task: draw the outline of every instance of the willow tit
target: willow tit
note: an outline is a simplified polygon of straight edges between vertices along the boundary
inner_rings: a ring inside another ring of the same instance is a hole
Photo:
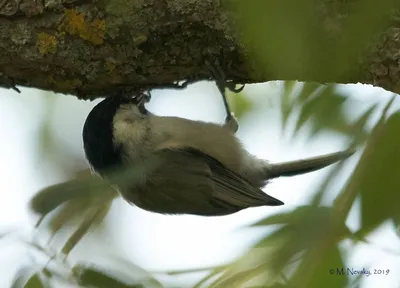
[[[352,151],[344,151],[307,159],[290,162],[273,164],[252,155],[245,150],[235,134],[238,128],[237,122],[230,111],[224,94],[225,86],[217,81],[225,106],[227,117],[223,125],[174,117],[156,116],[145,109],[143,97],[127,98],[110,97],[97,104],[89,114],[83,127],[83,138],[85,154],[93,170],[107,179],[107,172],[122,166],[140,167],[149,157],[156,157],[158,163],[146,170],[134,183],[114,183],[122,197],[130,203],[148,211],[165,214],[189,214],[209,216],[227,215],[250,207],[283,205],[281,201],[264,193],[261,189],[270,179],[282,176],[291,176],[311,172],[332,164],[351,155]]]

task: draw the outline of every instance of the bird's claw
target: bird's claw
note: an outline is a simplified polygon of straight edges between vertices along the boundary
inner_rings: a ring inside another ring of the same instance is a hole
[[[137,101],[140,105],[144,105],[144,104],[149,102],[151,99],[151,93],[148,89],[147,91],[142,91],[137,94],[136,97],[139,100]]]
[[[242,86],[238,88],[236,88],[237,84],[234,82],[226,82],[225,85],[229,90],[235,93],[239,93],[244,89],[245,85],[246,84],[242,84]]]
[[[239,127],[239,125],[236,118],[235,117],[233,113],[232,113],[226,117],[225,120],[224,127],[225,127],[234,133],[236,133],[238,131]]]

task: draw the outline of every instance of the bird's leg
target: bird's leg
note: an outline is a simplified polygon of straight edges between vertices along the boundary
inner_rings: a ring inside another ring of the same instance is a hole
[[[211,65],[207,62],[212,75],[221,94],[227,116],[226,115],[224,126],[233,132],[236,133],[239,127],[237,120],[234,116],[229,107],[228,102],[226,97],[225,88],[226,87],[232,91],[237,93],[243,90],[244,85],[238,89],[235,88],[236,85],[232,82],[228,82],[225,77],[225,75],[219,65]]]
[[[144,104],[149,102],[151,99],[151,94],[150,90],[145,90],[147,91],[140,91],[137,95],[138,101],[139,105],[144,105]]]

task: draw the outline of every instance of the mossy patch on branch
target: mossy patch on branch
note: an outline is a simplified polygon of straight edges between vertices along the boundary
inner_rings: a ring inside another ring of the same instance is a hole
[[[36,46],[40,54],[55,54],[57,49],[57,41],[56,37],[50,34],[42,32],[39,32],[37,36],[36,42]]]
[[[58,89],[62,91],[73,90],[82,86],[82,81],[78,79],[66,80],[65,80],[62,78],[57,78],[57,79],[52,75],[51,75],[47,77],[47,82],[50,84],[55,85]]]

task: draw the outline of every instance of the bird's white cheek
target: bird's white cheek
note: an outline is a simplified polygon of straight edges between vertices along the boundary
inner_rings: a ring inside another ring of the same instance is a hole
[[[113,132],[114,138],[117,142],[120,142],[126,139],[132,132],[130,128],[130,125],[124,121],[119,121],[115,123],[114,124]]]
[[[142,141],[145,136],[146,130],[144,125],[138,121],[137,122],[117,121],[118,122],[114,122],[114,127],[113,131],[114,139],[117,143],[124,144],[140,145]]]

